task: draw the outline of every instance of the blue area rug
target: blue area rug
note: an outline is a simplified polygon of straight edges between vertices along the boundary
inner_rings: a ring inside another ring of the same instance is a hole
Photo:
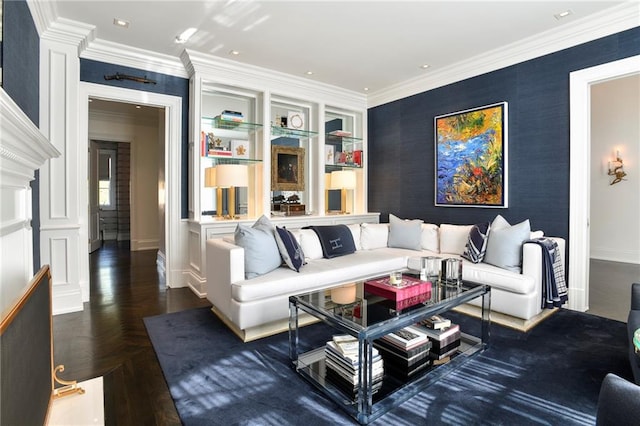
[[[625,323],[571,311],[560,310],[528,333],[523,333],[492,324],[490,348],[458,370],[378,419],[371,424],[432,425],[594,425],[600,385],[606,373],[611,372],[631,380]],[[354,420],[295,373],[288,360],[288,334],[284,333],[249,343],[242,343],[207,307],[143,319],[181,419],[185,425],[303,425],[356,424]],[[303,328],[304,344],[310,348],[323,343],[331,333],[327,326],[318,324]],[[470,327],[475,322],[460,314],[454,321]]]

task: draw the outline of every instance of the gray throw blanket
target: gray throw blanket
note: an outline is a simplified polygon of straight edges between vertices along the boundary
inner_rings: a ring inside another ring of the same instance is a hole
[[[542,249],[542,296],[541,307],[544,309],[551,309],[555,307],[560,307],[568,301],[568,293],[565,280],[562,262],[557,243],[552,239],[543,237],[526,241],[540,245]]]

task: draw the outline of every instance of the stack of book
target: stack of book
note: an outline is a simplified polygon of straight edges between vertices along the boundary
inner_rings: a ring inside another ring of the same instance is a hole
[[[228,110],[224,110],[220,115],[215,118],[225,122],[231,122],[240,123],[244,122],[244,115],[240,112]]]
[[[419,330],[426,334],[432,345],[430,351],[430,357],[436,362],[444,362],[449,360],[451,356],[455,354],[460,345],[460,328],[458,324],[452,324],[450,320],[437,315],[421,321],[418,325]]]
[[[432,345],[426,334],[422,332],[416,327],[408,327],[386,335],[381,338],[374,341],[374,346],[378,348],[385,363],[385,369],[400,377],[407,378],[412,376],[425,369],[431,364],[430,351]]]
[[[365,291],[371,294],[381,296],[392,302],[394,309],[399,310],[430,300],[432,287],[431,282],[420,280],[409,276],[403,275],[401,285],[391,285],[388,277],[379,278],[365,282]]]
[[[359,386],[359,375],[360,361],[358,353],[358,340],[349,335],[335,335],[331,341],[327,342],[325,349],[326,377],[334,384],[348,395],[353,398],[357,397]],[[373,393],[377,392],[381,387],[384,374],[384,367],[383,360],[376,348],[372,348],[372,389]]]

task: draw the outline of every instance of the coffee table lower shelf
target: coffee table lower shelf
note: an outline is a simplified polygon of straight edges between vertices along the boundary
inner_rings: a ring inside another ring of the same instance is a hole
[[[366,413],[365,403],[359,401],[355,395],[350,395],[326,376],[325,353],[325,348],[321,347],[299,355],[298,360],[294,363],[294,367],[298,373],[359,422],[365,424],[374,420],[389,411],[457,369],[462,365],[483,351],[487,345],[479,338],[461,332],[461,341],[459,349],[451,356],[448,362],[431,366],[409,378],[402,378],[385,369],[382,386],[372,397],[371,411]],[[358,408],[359,403],[364,405]]]

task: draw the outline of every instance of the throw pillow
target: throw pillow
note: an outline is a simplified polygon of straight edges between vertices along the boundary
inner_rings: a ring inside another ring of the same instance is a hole
[[[349,228],[345,225],[311,226],[307,227],[315,231],[319,238],[323,253],[324,258],[331,258],[353,253],[356,251],[352,234]]]
[[[305,263],[302,249],[291,232],[285,228],[276,227],[275,238],[282,258],[289,268],[298,272]]]
[[[521,272],[522,254],[522,246],[524,242],[530,238],[530,223],[528,219],[518,224],[511,226],[500,215],[491,223],[491,229],[484,258],[484,262],[508,270],[519,273]],[[497,225],[497,229],[493,227]]]
[[[418,219],[410,220],[404,220],[399,218],[392,214],[389,214],[389,228],[388,247],[403,248],[413,250],[421,250],[421,234],[423,221]]]
[[[363,223],[361,226],[361,245],[363,250],[368,250],[387,247],[389,230],[389,225],[385,223],[377,224]]]
[[[422,224],[421,242],[421,246],[423,250],[428,250],[435,253],[439,253],[440,249],[439,242],[439,229],[438,225],[432,224]]]
[[[440,252],[442,253],[462,255],[464,253],[469,233],[473,225],[462,225],[440,224]]]
[[[273,232],[258,228],[249,226],[242,224],[238,224],[234,234],[234,243],[244,249],[245,278],[250,279],[267,273],[277,268],[283,263],[280,254]]]
[[[299,243],[304,253],[307,260],[319,259],[323,258],[322,245],[321,247],[320,241],[317,235],[314,230],[308,229],[298,229],[299,237]]]
[[[354,244],[356,249],[356,251],[362,249],[361,242],[361,228],[360,224],[350,224],[348,225],[347,225],[351,232],[354,240]]]
[[[469,233],[467,245],[462,257],[474,263],[478,263],[482,262],[485,256],[490,230],[490,222],[484,222],[479,224],[473,225]]]

